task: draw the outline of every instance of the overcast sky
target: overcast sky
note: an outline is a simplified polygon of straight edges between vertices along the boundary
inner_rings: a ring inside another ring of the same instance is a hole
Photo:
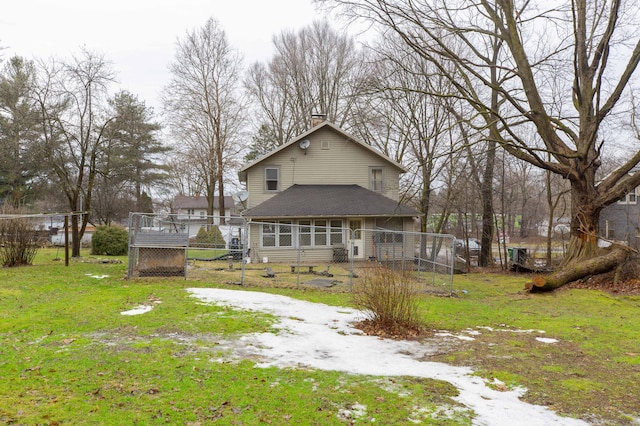
[[[30,58],[68,57],[78,52],[81,46],[103,53],[108,60],[112,61],[119,76],[120,87],[137,95],[150,106],[157,108],[159,91],[169,80],[167,66],[174,56],[176,39],[184,39],[186,32],[202,26],[209,17],[217,19],[227,34],[231,44],[244,55],[246,64],[270,58],[272,36],[284,30],[297,30],[322,17],[309,0],[114,0],[107,1],[81,0],[17,0],[4,3],[0,13],[0,46],[5,48],[0,54],[0,59],[5,60],[14,55]]]

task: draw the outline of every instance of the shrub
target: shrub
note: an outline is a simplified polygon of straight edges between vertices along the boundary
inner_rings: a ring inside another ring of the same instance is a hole
[[[91,253],[94,255],[102,255],[113,256],[126,255],[128,251],[128,234],[126,230],[119,226],[106,226],[98,226],[92,237],[91,244]]]
[[[353,300],[356,306],[364,311],[367,319],[364,324],[368,334],[387,335],[400,337],[415,336],[422,334],[426,327],[424,323],[419,316],[419,289],[417,281],[408,273],[400,272],[381,266],[377,266],[368,271],[353,288]]]
[[[209,246],[225,246],[225,241],[220,230],[217,226],[213,225],[209,225],[208,228],[204,226],[199,229],[198,233],[195,238],[195,241],[197,244]]]
[[[37,240],[37,233],[32,224],[27,218],[19,217],[8,219],[0,219],[0,260],[3,266],[8,267],[31,265],[38,249]]]

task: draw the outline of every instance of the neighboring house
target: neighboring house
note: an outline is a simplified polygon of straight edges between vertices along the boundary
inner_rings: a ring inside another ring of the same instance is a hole
[[[52,245],[57,246],[64,246],[65,242],[65,231],[63,223],[54,234],[52,231],[50,238]],[[81,245],[85,247],[91,245],[92,237],[95,231],[96,227],[92,225],[87,225],[84,233],[81,240]],[[68,230],[68,241],[71,245],[71,234],[72,230],[70,227]]]
[[[176,195],[174,199],[171,213],[172,219],[183,223],[188,229],[189,237],[195,237],[201,226],[207,223],[207,197],[198,195],[194,196]],[[220,217],[220,213],[219,196],[214,196],[213,224],[220,226],[221,230],[226,239],[225,225],[230,223],[234,210],[234,202],[232,196],[225,196],[225,214],[224,218]]]
[[[606,207],[601,211],[599,223],[600,235],[607,239],[614,240],[625,241],[631,246],[640,250],[640,206],[639,201],[640,189],[636,188],[616,202]]]
[[[207,197],[198,195],[194,196],[176,195],[174,199],[172,213],[177,220],[196,220],[205,219],[207,215]],[[225,222],[230,220],[234,206],[234,202],[232,196],[225,196]],[[214,196],[213,214],[214,218],[214,224],[220,225],[220,201],[219,196]]]
[[[553,219],[553,225],[551,231],[551,237],[558,237],[565,236],[567,239],[570,233],[570,219],[563,217],[558,217]],[[549,229],[549,221],[546,219],[537,224],[537,231],[538,235],[544,237],[548,237]]]
[[[37,230],[41,232],[46,231],[48,233],[51,244],[55,246],[64,246],[65,238],[65,215],[60,214],[46,215],[45,218],[37,224]],[[87,246],[91,244],[92,237],[95,231],[96,227],[88,223],[80,243],[84,246]],[[70,226],[71,224],[69,219],[68,226],[68,233],[69,243],[71,243],[71,234],[72,230]]]
[[[249,246],[252,258],[256,260],[267,258],[271,261],[296,261],[299,247],[304,249],[305,261],[332,261],[336,248],[354,248],[347,254],[355,259],[374,258],[372,234],[361,230],[381,228],[397,231],[414,231],[414,217],[420,216],[420,212],[399,203],[399,179],[405,168],[366,144],[349,135],[332,123],[324,121],[303,134],[245,166],[239,172],[240,181],[246,183],[247,192],[246,207],[241,216],[254,223],[249,227]],[[412,242],[405,238],[408,253],[413,253]]]

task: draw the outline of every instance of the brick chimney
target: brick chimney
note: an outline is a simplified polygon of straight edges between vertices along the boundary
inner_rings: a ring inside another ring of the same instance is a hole
[[[311,114],[311,126],[312,128],[317,126],[327,120],[327,116],[326,114],[322,114],[314,113],[315,114]]]

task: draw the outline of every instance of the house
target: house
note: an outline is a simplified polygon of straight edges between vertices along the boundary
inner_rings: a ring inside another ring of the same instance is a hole
[[[239,172],[239,180],[246,184],[247,192],[243,217],[250,222],[248,244],[253,260],[295,261],[299,248],[304,250],[305,261],[316,262],[335,260],[336,250],[344,250],[345,255],[356,260],[375,257],[375,244],[386,244],[390,238],[397,244],[398,235],[374,240],[373,234],[364,230],[381,229],[410,232],[415,230],[414,218],[420,216],[419,212],[399,202],[399,176],[407,170],[401,165],[327,121],[322,121],[308,131],[243,167]],[[412,242],[406,239],[407,253],[413,253]]]
[[[557,217],[553,219],[553,224],[551,230],[551,237],[560,237],[564,236],[568,238],[570,231],[570,218],[562,217]],[[545,219],[537,224],[537,235],[544,237],[549,237],[549,220]]]
[[[194,196],[177,195],[174,197],[171,215],[173,220],[182,223],[190,237],[195,237],[200,229],[202,225],[209,223],[207,213],[207,197],[198,195]],[[226,232],[227,224],[231,223],[232,216],[234,215],[234,202],[232,196],[225,196],[225,215],[223,219],[220,215],[220,201],[219,196],[215,196],[214,201],[212,223],[220,227],[225,238],[228,232]]]
[[[56,228],[55,234],[53,231],[50,231],[50,241],[52,245],[57,246],[64,246],[65,242],[65,233],[64,224],[60,228]],[[91,244],[93,234],[95,233],[96,227],[92,225],[87,225],[84,233],[81,239],[81,245],[84,247],[90,246]],[[72,230],[70,227],[68,230],[68,239],[70,245],[71,243],[71,234]]]
[[[48,241],[55,246],[64,246],[65,242],[65,214],[47,214],[37,223],[36,228],[41,236],[43,232],[48,234]],[[96,226],[89,224],[87,224],[83,235],[81,239],[81,246],[86,247],[91,245],[92,237],[96,230]],[[69,243],[71,243],[71,235],[72,231],[70,217],[67,226],[68,224],[68,233]]]
[[[207,197],[198,195],[194,196],[177,195],[174,197],[172,213],[178,220],[188,220],[201,219],[207,217]],[[234,206],[234,202],[232,196],[224,196],[225,206],[225,222],[229,220]],[[214,196],[213,214],[214,218],[214,224],[219,225],[220,223],[220,201],[219,196]]]
[[[605,238],[612,240],[626,241],[632,247],[640,250],[640,205],[638,201],[640,190],[639,188],[635,188],[618,201],[605,207],[601,212],[599,222],[600,235]]]

